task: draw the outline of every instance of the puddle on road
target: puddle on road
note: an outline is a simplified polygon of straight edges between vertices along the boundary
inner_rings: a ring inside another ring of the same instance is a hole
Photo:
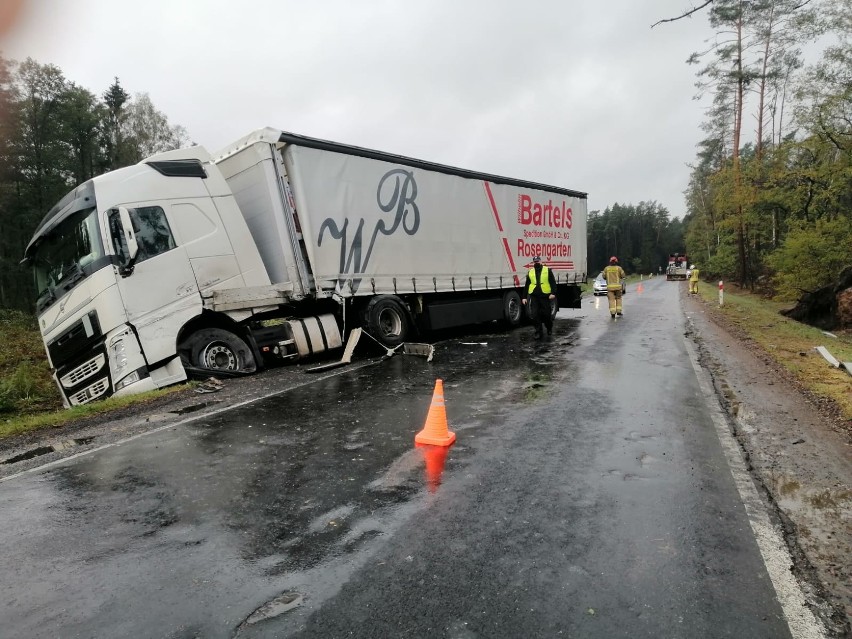
[[[93,436],[62,440],[51,446],[43,446],[34,448],[12,457],[0,461],[0,463],[9,465],[25,461],[54,452],[60,452],[68,449],[86,445],[94,441],[97,438]]]
[[[849,523],[852,519],[852,490],[845,488],[808,488],[796,479],[782,476],[774,479],[774,491],[777,496],[776,502],[779,508],[798,522],[796,531],[798,538],[804,547],[827,561],[843,563],[848,560],[850,549],[847,542]]]
[[[205,402],[197,404],[190,405],[170,412],[173,414],[178,415],[182,415],[198,411],[209,406],[214,405],[220,403],[219,401],[213,401],[209,402]]]
[[[205,402],[187,406],[163,413],[154,413],[145,418],[145,422],[150,423],[165,421],[171,418],[188,414],[189,414],[222,402],[218,401]]]
[[[644,452],[638,459],[639,463],[642,467],[652,465],[658,462],[658,459]]]
[[[38,447],[2,461],[3,464],[12,464],[27,460],[50,453],[55,452],[54,446],[48,446],[44,447]]]
[[[637,442],[642,441],[655,441],[659,439],[659,436],[655,435],[646,435],[639,433],[636,431],[631,431],[624,439],[627,441]]]
[[[646,478],[636,474],[632,473],[625,473],[622,471],[614,469],[607,472],[610,477],[618,478],[624,481],[638,481],[646,479]]]
[[[524,397],[524,402],[534,402],[546,396],[548,392],[548,387],[551,381],[551,375],[543,372],[529,373],[523,385]]]
[[[788,477],[780,477],[775,480],[775,492],[779,495],[778,502],[782,507],[789,509],[808,510],[824,512],[826,517],[832,515],[825,511],[836,511],[839,517],[842,511],[852,509],[852,491],[846,488],[834,489],[821,488],[815,489],[803,489],[799,481]]]
[[[331,510],[318,516],[311,521],[307,528],[310,533],[317,533],[322,532],[330,528],[335,528],[343,524],[356,510],[354,505],[348,504]]]

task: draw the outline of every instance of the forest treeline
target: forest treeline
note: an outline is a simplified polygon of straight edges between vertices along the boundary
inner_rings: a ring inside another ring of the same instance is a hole
[[[606,265],[610,257],[616,256],[627,273],[655,274],[666,267],[669,254],[684,252],[684,240],[683,223],[679,218],[671,218],[669,211],[655,201],[624,205],[616,203],[602,211],[590,211],[588,222],[588,277],[595,277]]]
[[[715,36],[686,62],[697,65],[697,98],[710,98],[701,140],[685,194],[686,212],[682,219],[670,219],[669,212],[654,202],[612,206],[589,214],[589,273],[593,277],[610,255],[617,255],[628,272],[655,272],[670,252],[686,251],[706,279],[732,281],[787,301],[836,282],[844,267],[852,265],[852,3],[847,0],[710,0],[680,16],[659,22],[673,22],[705,11]],[[814,51],[821,51],[816,63],[805,65],[806,58],[814,59]]]
[[[17,309],[32,312],[34,297],[30,269],[20,264],[26,246],[41,219],[67,192],[82,182],[104,172],[136,163],[151,154],[187,145],[189,141],[183,127],[170,125],[166,116],[156,109],[146,93],[129,94],[117,79],[99,95],[68,80],[58,67],[28,59],[18,62],[0,57],[0,308]]]
[[[712,99],[703,127],[706,136],[700,145],[686,193],[687,212],[683,220],[687,252],[700,266],[703,277],[733,281],[787,300],[836,281],[843,266],[852,265],[852,4],[847,0],[714,0],[705,4],[716,38],[687,61],[700,66],[697,74],[699,94]],[[816,49],[822,52],[816,64],[804,64]]]

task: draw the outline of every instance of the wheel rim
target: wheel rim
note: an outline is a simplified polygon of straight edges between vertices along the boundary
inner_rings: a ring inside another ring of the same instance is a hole
[[[237,370],[238,366],[237,356],[233,351],[224,344],[220,343],[209,344],[202,352],[201,359],[206,368],[228,370]]]
[[[508,315],[509,319],[512,323],[519,321],[521,314],[521,306],[517,299],[511,298],[508,304]]]
[[[380,312],[378,319],[378,326],[383,336],[388,337],[396,337],[400,335],[402,331],[402,320],[398,313],[397,313],[391,309],[385,309]]]

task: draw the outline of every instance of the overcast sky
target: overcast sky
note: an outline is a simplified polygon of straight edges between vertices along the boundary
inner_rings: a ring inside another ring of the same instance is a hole
[[[712,34],[705,9],[693,18],[649,28],[655,21],[679,15],[694,5],[688,0],[422,0],[415,2],[380,0],[26,0],[0,46],[6,57],[56,64],[70,80],[101,96],[116,75],[128,93],[146,92],[171,123],[184,126],[192,140],[214,152],[251,131],[264,126],[446,164],[588,192],[590,210],[656,199],[676,217],[684,215],[684,192],[701,132],[704,104],[693,100],[696,67],[684,63]]]

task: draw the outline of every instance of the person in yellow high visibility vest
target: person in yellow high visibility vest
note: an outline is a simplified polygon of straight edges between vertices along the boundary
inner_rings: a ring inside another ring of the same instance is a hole
[[[607,283],[607,295],[609,303],[609,308],[612,318],[623,315],[622,301],[623,281],[626,277],[625,273],[618,263],[618,258],[614,256],[610,258],[610,264],[603,269],[604,278]]]
[[[690,268],[689,285],[689,294],[698,294],[697,286],[699,279],[699,270],[693,263]]]
[[[534,256],[533,261],[533,266],[527,274],[522,301],[524,305],[530,302],[530,312],[535,328],[534,339],[538,340],[543,338],[542,323],[546,329],[548,337],[552,334],[553,320],[551,313],[551,300],[556,299],[556,282],[553,274],[547,266],[542,264],[540,256]]]

